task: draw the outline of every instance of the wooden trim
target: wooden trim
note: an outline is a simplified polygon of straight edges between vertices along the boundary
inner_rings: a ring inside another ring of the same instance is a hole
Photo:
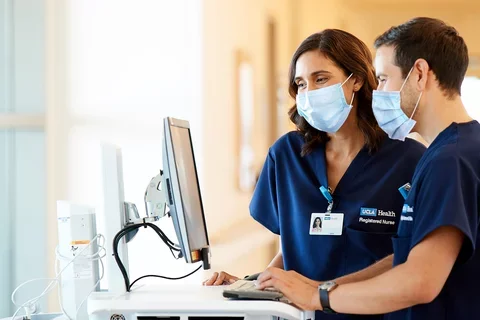
[[[244,143],[251,147],[252,152],[254,152],[253,143],[256,117],[255,93],[254,76],[253,63],[249,55],[241,49],[237,49],[234,53],[234,100],[234,119],[235,141],[235,182],[237,189],[242,192],[249,193],[253,192],[254,185],[246,187],[242,186],[241,175],[245,173],[241,170],[251,170],[242,168],[242,148]],[[246,125],[243,121],[242,114],[242,90],[251,90],[252,100],[252,119],[250,136],[246,139],[250,141],[243,141]],[[251,83],[241,83],[241,72],[243,67],[250,67],[252,72]],[[240,86],[247,85],[248,87],[244,88]],[[252,158],[255,159],[255,154]]]
[[[0,112],[0,129],[18,128],[19,129],[45,129],[45,114],[1,114]]]

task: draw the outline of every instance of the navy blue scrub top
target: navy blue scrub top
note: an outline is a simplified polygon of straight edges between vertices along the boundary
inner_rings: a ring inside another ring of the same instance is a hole
[[[480,319],[480,253],[475,249],[480,245],[479,238],[480,154],[480,124],[475,121],[461,124],[453,123],[438,136],[424,154],[414,175],[412,186],[403,210],[398,232],[398,236],[394,238],[394,266],[403,263],[407,260],[409,252],[431,232],[442,226],[452,226],[458,228],[465,236],[462,248],[455,264],[441,292],[433,302],[416,306],[388,315],[387,319],[433,319],[437,320],[450,319]]]
[[[334,205],[332,213],[344,213],[343,231],[341,236],[309,235],[312,213],[326,213],[328,202],[319,190],[320,186],[328,187],[324,144],[318,147],[311,153],[302,158],[301,151],[305,139],[297,132],[290,132],[279,139],[270,149],[256,187],[250,207],[252,217],[274,233],[281,235],[284,264],[285,270],[294,270],[311,279],[322,281],[333,279],[365,268],[393,252],[391,237],[396,234],[399,218],[405,201],[397,188],[411,181],[415,168],[425,149],[423,145],[409,138],[404,142],[391,140],[386,137],[378,151],[370,155],[366,147],[361,150],[339,182],[333,193]],[[331,315],[317,313],[317,319],[379,319],[383,316],[361,316]],[[367,208],[376,210],[361,210]]]

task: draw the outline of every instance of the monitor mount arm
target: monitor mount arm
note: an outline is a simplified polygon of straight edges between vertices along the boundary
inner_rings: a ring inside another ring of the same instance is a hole
[[[146,216],[142,218],[139,213],[137,207],[134,203],[128,202],[124,202],[125,219],[125,223],[124,227],[141,224],[149,223],[153,223],[164,217],[170,215],[167,211],[167,205],[165,191],[163,188],[163,171],[160,170],[159,174],[152,178],[145,191],[144,199],[146,212]],[[127,243],[131,241],[137,233],[138,229],[131,231],[125,235]],[[180,247],[175,243],[176,248],[180,249]]]
[[[118,254],[118,244],[121,238],[126,237],[127,242],[131,241],[141,227],[151,227],[160,237],[171,251],[175,259],[183,258],[180,246],[172,242],[157,225],[153,224],[161,218],[166,216],[170,216],[166,210],[167,206],[165,192],[162,188],[163,180],[163,172],[161,169],[159,174],[152,178],[146,189],[144,199],[146,211],[146,217],[141,218],[135,203],[124,202],[125,216],[125,224],[122,229],[118,232],[113,241],[113,250],[115,259],[124,279],[126,292],[129,292],[133,284],[137,281],[145,277],[152,277],[151,275],[142,277],[131,283],[129,279],[128,274]],[[194,272],[200,269],[198,267]],[[154,276],[158,278],[163,276]],[[168,278],[174,280],[177,278]]]
[[[124,228],[135,225],[153,223],[166,216],[170,218],[170,214],[167,210],[168,206],[166,189],[164,189],[164,177],[163,172],[161,169],[158,175],[152,178],[147,187],[145,192],[144,199],[146,212],[146,216],[143,218],[140,217],[137,207],[134,203],[124,202],[125,209],[125,223]],[[178,251],[178,256],[172,253],[176,259],[182,258],[183,256],[180,246],[166,238],[166,241],[170,243],[171,247],[171,250]],[[200,250],[205,267],[210,269],[210,264],[205,262],[209,260],[208,257],[209,251],[204,249]],[[138,229],[135,229],[125,234],[127,243],[132,240],[138,231]]]
[[[167,205],[166,196],[165,192],[163,188],[163,172],[161,169],[159,174],[152,178],[149,184],[146,189],[144,198],[147,216],[157,220],[167,215],[166,211]]]
[[[135,204],[130,202],[124,202],[125,214],[125,227],[133,224],[148,223],[146,222],[152,223],[157,221],[168,214],[166,210],[167,206],[165,192],[162,188],[163,180],[163,171],[160,169],[160,173],[151,179],[145,191],[144,199],[146,212],[146,217],[142,218],[140,216],[137,208]]]

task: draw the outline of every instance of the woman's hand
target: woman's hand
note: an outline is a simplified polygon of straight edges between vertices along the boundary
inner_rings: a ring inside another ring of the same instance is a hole
[[[208,286],[213,286],[226,285],[231,284],[239,280],[239,278],[235,276],[229,274],[223,271],[219,273],[218,272],[214,272],[212,276],[208,279],[203,282],[203,285]]]

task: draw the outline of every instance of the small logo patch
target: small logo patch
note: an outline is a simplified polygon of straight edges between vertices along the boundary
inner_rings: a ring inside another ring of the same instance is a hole
[[[362,208],[364,207],[360,208],[360,215],[363,216],[367,216],[371,217],[373,216],[377,216],[377,209],[375,208]]]
[[[402,213],[413,213],[413,206],[409,206],[408,204],[404,204],[403,208],[402,209]]]

